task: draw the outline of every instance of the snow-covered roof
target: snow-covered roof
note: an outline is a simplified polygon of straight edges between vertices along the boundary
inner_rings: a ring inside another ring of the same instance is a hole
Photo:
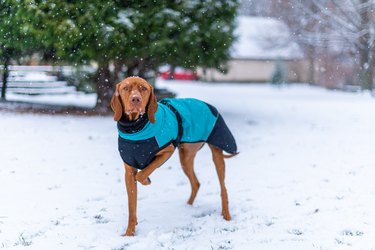
[[[300,48],[292,39],[289,29],[285,23],[276,19],[267,17],[259,17],[239,16],[237,19],[237,26],[235,33],[237,39],[232,48],[231,57],[237,59],[288,59],[301,58],[303,55]]]

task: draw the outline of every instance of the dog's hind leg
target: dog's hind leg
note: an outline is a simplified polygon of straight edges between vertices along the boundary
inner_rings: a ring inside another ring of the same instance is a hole
[[[197,153],[204,143],[184,143],[179,146],[179,152],[180,162],[183,170],[190,182],[191,186],[191,194],[189,199],[187,203],[191,205],[192,205],[195,199],[200,186],[200,184],[195,174],[194,169],[194,159]]]
[[[224,157],[222,149],[219,148],[209,144],[209,146],[212,152],[212,155],[213,159],[219,179],[220,186],[221,190],[222,210],[222,216],[223,216],[225,220],[231,220],[231,216],[229,212],[228,201],[228,196],[226,188],[224,178],[225,180],[225,166]]]

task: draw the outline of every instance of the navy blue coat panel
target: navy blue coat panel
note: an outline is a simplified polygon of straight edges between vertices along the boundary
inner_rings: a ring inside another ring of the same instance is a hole
[[[119,151],[122,158],[125,163],[131,166],[139,169],[143,169],[152,162],[156,154],[171,143],[177,146],[182,143],[206,142],[220,148],[225,151],[231,154],[237,153],[237,146],[234,138],[219,112],[212,106],[196,99],[190,98],[183,99],[165,98],[158,103],[158,109],[155,115],[156,122],[152,124],[145,115],[135,122],[127,122],[122,119],[118,122],[119,139]]]

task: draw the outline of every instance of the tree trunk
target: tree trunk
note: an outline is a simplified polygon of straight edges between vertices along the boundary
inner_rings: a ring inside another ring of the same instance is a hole
[[[145,78],[147,69],[146,64],[146,59],[144,59],[140,61],[138,65],[138,76],[144,78]]]
[[[135,74],[135,72],[138,66],[138,62],[132,61],[131,62],[127,62],[125,63],[127,67],[127,77],[134,76]]]
[[[364,90],[368,90],[372,91],[373,89],[373,83],[374,67],[374,63],[370,54],[371,52],[366,49],[360,49],[359,53],[360,59],[360,79],[361,89]]]
[[[9,69],[10,57],[5,53],[3,69],[2,83],[1,94],[1,100],[6,100],[6,92],[8,79],[9,73]]]
[[[171,65],[170,68],[170,72],[168,78],[169,80],[173,80],[174,78],[175,71],[176,67],[175,65]]]
[[[114,70],[112,80],[113,83],[116,83],[123,79],[120,79],[120,74],[122,73],[122,69],[124,64],[124,62],[120,61],[115,61],[114,64]],[[122,75],[121,76],[122,78]]]
[[[307,50],[308,64],[309,62],[308,69],[308,79],[307,79],[309,84],[315,84],[315,48],[313,45],[309,45],[307,46]]]
[[[101,113],[104,113],[108,112],[110,106],[110,102],[113,92],[113,83],[111,80],[111,76],[108,63],[104,63],[106,64],[100,64],[97,71],[96,78],[97,100],[96,106],[96,110]]]
[[[360,81],[362,90],[368,90],[372,91],[373,87],[374,62],[372,53],[374,53],[374,51],[372,43],[370,32],[368,32],[361,36],[358,41],[359,45],[360,73]],[[369,25],[372,21],[372,12],[370,8],[366,8],[365,11],[360,12],[361,20],[361,25],[360,23],[361,30],[369,30],[370,25]],[[361,0],[359,4],[363,5],[367,4],[368,0]]]

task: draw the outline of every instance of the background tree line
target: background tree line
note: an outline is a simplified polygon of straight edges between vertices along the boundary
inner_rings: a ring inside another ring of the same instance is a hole
[[[312,83],[318,83],[326,85],[330,82],[337,85],[339,81],[349,81],[349,84],[359,84],[362,90],[368,90],[372,91],[374,87],[375,47],[375,0],[250,0],[243,1],[240,10],[240,14],[252,15],[269,16],[274,17],[283,21],[289,26],[292,32],[294,40],[298,42],[305,52],[305,56],[309,62],[309,81]]]
[[[191,1],[187,0],[135,1],[110,0],[106,1],[97,0],[87,1],[54,0],[2,0],[0,4],[0,65],[4,65],[3,74],[3,81],[5,86],[8,73],[8,65],[15,62],[24,55],[38,54],[43,61],[58,65],[86,65],[94,63],[97,67],[94,79],[98,96],[96,110],[105,112],[108,108],[114,85],[123,77],[133,75],[145,76],[150,71],[156,71],[160,65],[166,64],[193,69],[197,67],[212,67],[221,70],[225,70],[225,62],[229,57],[229,49],[233,42],[234,19],[238,5],[238,0],[207,0]],[[6,87],[2,87],[2,97],[4,100]]]

